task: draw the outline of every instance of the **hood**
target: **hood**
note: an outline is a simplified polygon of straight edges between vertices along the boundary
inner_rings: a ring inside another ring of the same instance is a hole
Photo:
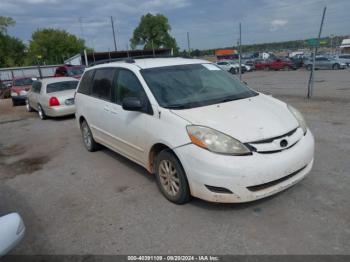
[[[11,91],[18,93],[21,91],[26,90],[24,91],[29,91],[29,90],[31,87],[31,85],[25,85],[21,86],[13,86],[11,87]]]
[[[285,134],[298,127],[298,122],[289,110],[285,103],[266,95],[261,94],[253,97],[224,103],[190,109],[180,110],[170,110],[175,114],[185,119],[195,125],[200,125],[209,127],[215,129],[243,142],[251,142],[271,138]]]

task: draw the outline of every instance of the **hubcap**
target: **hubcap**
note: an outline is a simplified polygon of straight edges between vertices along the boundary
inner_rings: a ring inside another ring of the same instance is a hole
[[[28,100],[26,100],[26,108],[28,112],[30,110],[30,106]]]
[[[91,135],[88,128],[86,124],[84,125],[83,126],[83,138],[85,143],[88,148],[92,147],[91,146]]]
[[[168,160],[162,160],[160,163],[159,167],[159,171],[160,181],[163,188],[170,196],[175,196],[178,194],[180,186],[179,185],[180,181],[179,180],[176,169],[172,162]]]
[[[43,117],[43,114],[42,109],[39,105],[38,112],[39,116],[42,120]]]

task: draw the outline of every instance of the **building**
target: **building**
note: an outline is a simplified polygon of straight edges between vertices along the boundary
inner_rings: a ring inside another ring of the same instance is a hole
[[[348,39],[344,39],[342,42],[342,43],[340,47],[341,53],[343,53],[350,54],[350,38]]]
[[[172,49],[164,48],[160,48],[162,49],[138,50],[119,51],[103,52],[97,52],[87,53],[85,56],[85,53],[78,54],[64,61],[65,64],[76,65],[83,65],[88,66],[96,62],[104,60],[108,61],[110,59],[125,58],[129,57],[152,56],[168,56],[172,55]]]

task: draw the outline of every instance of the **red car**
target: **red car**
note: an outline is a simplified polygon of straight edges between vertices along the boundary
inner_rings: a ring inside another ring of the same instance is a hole
[[[19,104],[24,104],[27,98],[27,91],[31,88],[33,81],[32,77],[22,77],[20,78],[15,78],[12,80],[11,95],[13,106],[15,106]]]
[[[296,68],[295,64],[292,61],[288,60],[277,59],[273,61],[271,61],[268,65],[270,70],[291,70],[291,69],[295,70]]]
[[[269,69],[269,65],[270,61],[268,60],[256,60],[255,63],[255,70],[267,70]]]
[[[85,69],[85,66],[77,66],[69,65],[65,65],[57,68],[55,72],[55,77],[72,77],[78,79],[80,79]]]

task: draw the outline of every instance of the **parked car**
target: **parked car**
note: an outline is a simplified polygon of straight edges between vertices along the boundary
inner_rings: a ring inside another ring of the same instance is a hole
[[[55,71],[55,77],[73,77],[77,79],[80,79],[85,69],[85,66],[79,66],[67,65],[66,65],[58,67]]]
[[[342,62],[338,59],[329,57],[321,56],[316,56],[315,59],[315,69],[331,69],[335,70],[344,69],[346,68],[346,64]],[[308,70],[312,70],[312,64],[313,62],[311,57],[310,59],[306,60],[304,64],[307,69]]]
[[[334,58],[338,60],[342,63],[346,64],[349,68],[350,66],[350,54],[338,54],[340,55],[336,55]]]
[[[12,82],[11,93],[12,102],[13,106],[16,106],[20,104],[24,104],[26,100],[27,96],[27,93],[31,86],[33,82],[33,78],[31,77],[23,77],[19,78],[14,78]]]
[[[69,77],[62,77],[60,78],[50,78],[42,79],[38,80],[33,83],[32,87],[28,93],[28,97],[26,101],[26,107],[29,112],[36,110],[39,116],[42,121],[48,117],[57,117],[62,116],[71,115],[75,113],[74,97],[76,88],[79,81],[77,79]]]
[[[155,174],[160,190],[167,199],[175,203],[181,204],[189,201],[191,195],[208,201],[221,202],[245,202],[263,198],[281,191],[301,181],[312,169],[314,154],[314,139],[300,112],[291,106],[270,96],[256,92],[216,65],[204,60],[177,58],[148,58],[114,62],[87,68],[77,88],[76,98],[76,119],[82,133],[83,143],[88,151],[95,151],[102,144],[146,168],[151,173]]]
[[[293,70],[297,69],[295,64],[291,61],[287,59],[276,59],[271,61],[270,61],[267,65],[270,70]]]
[[[258,70],[268,70],[269,68],[269,66],[270,60],[266,60],[258,59],[256,60],[255,61],[255,69]]]
[[[238,74],[239,72],[239,63],[238,63],[235,61],[220,61],[216,63],[218,66],[224,70],[229,72],[233,74]],[[248,71],[247,66],[246,67],[243,63],[241,66],[241,72],[244,73]]]
[[[0,217],[0,258],[5,255],[19,243],[23,238],[25,234],[25,227],[22,219],[19,214],[15,213],[14,213]]]

